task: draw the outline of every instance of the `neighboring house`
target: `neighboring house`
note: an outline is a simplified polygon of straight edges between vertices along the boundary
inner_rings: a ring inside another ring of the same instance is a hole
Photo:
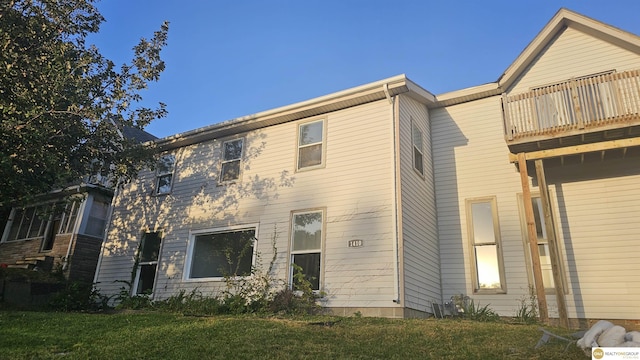
[[[113,193],[113,186],[105,179],[95,175],[86,177],[82,182],[38,196],[34,202],[26,206],[14,207],[9,210],[2,228],[2,235],[0,239],[0,263],[10,267],[49,271],[54,270],[62,270],[66,278],[72,281],[92,283],[103,239]],[[158,139],[142,130],[124,127],[120,129],[123,136],[142,142]]]
[[[95,279],[102,294],[116,294],[122,285],[113,280],[133,280],[133,293],[151,293],[154,299],[163,299],[181,290],[217,294],[224,288],[224,248],[239,256],[233,268],[247,274],[254,265],[266,269],[275,251],[274,276],[290,284],[293,263],[302,267],[316,289],[326,293],[321,304],[334,313],[397,317],[424,316],[454,295],[463,294],[505,316],[513,316],[533,287],[547,303],[551,318],[588,319],[639,319],[640,274],[640,222],[636,221],[640,207],[640,37],[564,9],[560,10],[496,82],[435,96],[402,75],[295,104],[157,140],[164,158],[157,171],[144,173],[115,196],[113,214]]]

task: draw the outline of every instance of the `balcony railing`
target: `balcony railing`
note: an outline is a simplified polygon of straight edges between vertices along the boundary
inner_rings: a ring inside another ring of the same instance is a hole
[[[607,73],[569,80],[561,83],[540,87],[524,93],[509,96],[503,95],[502,101],[505,137],[508,142],[522,142],[584,131],[595,131],[599,128],[615,126],[624,127],[635,122],[640,122],[640,69],[616,73]]]

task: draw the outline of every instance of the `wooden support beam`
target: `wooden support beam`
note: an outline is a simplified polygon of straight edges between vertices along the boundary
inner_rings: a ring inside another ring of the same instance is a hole
[[[561,327],[568,328],[569,324],[565,297],[564,284],[561,271],[560,262],[560,257],[557,244],[557,239],[553,219],[550,199],[544,171],[543,160],[535,160],[535,165],[542,206],[543,211],[550,257],[556,297],[556,301],[558,310],[558,315]]]
[[[526,160],[535,160],[542,159],[593,152],[615,149],[626,148],[636,146],[640,146],[640,137],[632,138],[606,141],[602,142],[572,146],[546,150],[535,151],[526,153]],[[514,163],[518,162],[518,155],[511,153],[509,156],[510,163]]]
[[[523,199],[529,242],[534,280],[538,305],[539,316],[542,323],[548,323],[548,312],[540,262],[536,228],[530,188],[529,183],[529,179],[525,153],[518,153],[518,164],[520,172],[523,195]]]

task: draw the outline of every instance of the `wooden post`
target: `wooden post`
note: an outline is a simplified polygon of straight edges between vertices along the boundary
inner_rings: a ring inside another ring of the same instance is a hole
[[[551,208],[549,195],[544,170],[543,160],[536,160],[535,164],[538,183],[544,216],[547,237],[553,276],[560,325],[565,328],[569,327],[563,282],[560,266],[560,257],[558,251],[557,241]]]
[[[544,323],[548,323],[548,312],[544,287],[540,262],[536,228],[530,189],[528,173],[526,161],[526,155],[523,153],[518,153],[518,164],[520,172],[523,195],[523,199],[529,242],[534,280],[539,313],[540,321]]]

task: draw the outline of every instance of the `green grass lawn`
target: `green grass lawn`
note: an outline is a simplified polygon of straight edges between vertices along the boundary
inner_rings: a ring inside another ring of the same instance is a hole
[[[536,325],[517,325],[502,323],[485,323],[454,319],[402,320],[393,319],[320,317],[291,319],[267,317],[237,316],[192,317],[158,312],[126,312],[114,314],[101,314],[0,311],[0,359],[88,359],[212,359],[499,359],[586,359],[585,355],[573,344],[565,353],[565,342],[552,342],[537,350],[533,349],[541,334]],[[564,336],[571,331],[551,330]]]

